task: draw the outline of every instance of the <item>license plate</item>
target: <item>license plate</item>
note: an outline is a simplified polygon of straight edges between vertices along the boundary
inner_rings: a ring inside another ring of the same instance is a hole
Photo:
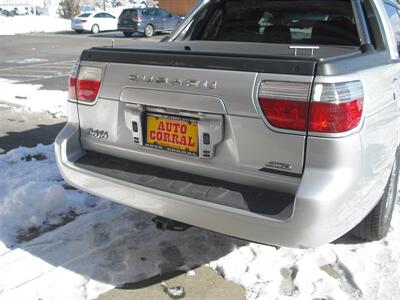
[[[156,114],[151,113],[147,114],[146,131],[146,141],[145,145],[152,148],[160,149],[194,156],[198,156],[199,149],[198,128],[198,120],[190,118],[175,116]]]

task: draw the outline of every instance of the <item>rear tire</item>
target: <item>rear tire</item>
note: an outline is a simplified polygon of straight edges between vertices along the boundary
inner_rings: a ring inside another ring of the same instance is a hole
[[[145,36],[149,38],[150,36],[151,38],[154,34],[154,28],[151,24],[147,24],[144,30],[144,32]]]
[[[99,33],[100,30],[99,25],[95,24],[94,24],[91,29],[91,31],[94,35],[95,34]]]
[[[132,32],[128,32],[124,31],[123,33],[125,37],[130,37],[132,34]]]
[[[399,170],[399,165],[400,167],[398,156],[394,163],[390,177],[386,186],[383,194],[378,204],[364,220],[351,231],[351,234],[355,236],[364,240],[371,241],[376,241],[380,240],[386,236],[389,230],[394,208],[397,197],[398,192]]]
[[[84,30],[75,30],[76,33],[81,34],[83,31]]]

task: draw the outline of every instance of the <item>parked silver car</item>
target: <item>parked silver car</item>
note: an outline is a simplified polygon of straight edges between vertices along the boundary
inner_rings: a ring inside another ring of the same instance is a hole
[[[57,138],[55,148],[60,172],[67,182],[84,191],[163,217],[256,242],[291,247],[314,247],[334,240],[353,229],[353,234],[368,240],[378,240],[388,233],[397,191],[399,169],[400,113],[400,67],[399,60],[400,28],[399,5],[393,1],[368,0],[296,1],[291,0],[273,1],[222,0],[203,2],[164,43],[146,43],[118,48],[94,48],[84,51],[72,72],[69,83],[69,121]]]

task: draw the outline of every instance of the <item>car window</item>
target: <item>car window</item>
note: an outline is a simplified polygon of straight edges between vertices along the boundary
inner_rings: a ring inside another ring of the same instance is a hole
[[[150,9],[149,11],[149,15],[153,17],[157,17],[160,16],[160,10],[158,9]]]
[[[194,40],[233,41],[284,44],[301,44],[355,46],[361,46],[355,22],[351,1],[338,0],[324,1],[295,0],[273,1],[255,0],[251,1],[241,0],[227,0],[223,2],[208,2],[207,7],[208,13],[198,22],[193,22],[187,38]]]
[[[127,9],[125,10],[123,10],[120,16],[120,18],[133,18],[137,17],[137,10]]]
[[[149,16],[149,10],[147,9],[143,9],[142,12],[142,16]]]
[[[104,13],[99,13],[95,15],[94,18],[104,18],[104,16],[105,18]]]
[[[400,20],[399,13],[396,7],[388,3],[384,3],[385,9],[389,17],[395,36],[399,54],[400,52]]]
[[[104,17],[107,18],[116,18],[110,14],[106,13],[104,13]]]
[[[165,10],[161,9],[160,8],[159,12],[162,18],[163,17],[169,17],[172,15],[170,13]]]
[[[80,15],[77,17],[83,18],[87,18],[92,14],[88,13],[85,13]]]

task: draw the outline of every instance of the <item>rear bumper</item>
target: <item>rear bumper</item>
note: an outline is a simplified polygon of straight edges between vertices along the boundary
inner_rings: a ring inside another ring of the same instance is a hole
[[[72,24],[71,27],[72,30],[86,30],[85,26],[83,25],[85,24],[79,23],[75,23],[77,24]]]
[[[133,32],[141,31],[139,29],[139,26],[135,25],[122,25],[118,24],[118,31]]]
[[[79,166],[76,162],[85,155],[85,151],[81,148],[79,128],[77,123],[69,122],[56,139],[55,148],[58,167],[63,177],[69,184],[89,193],[153,214],[161,216],[217,232],[265,244],[302,248],[315,247],[333,241],[348,231],[362,219],[368,212],[368,205],[362,213],[360,200],[359,171],[354,169],[351,175],[346,169],[340,168],[336,169],[331,172],[311,167],[305,170],[300,186],[292,203],[278,214],[274,215],[262,214],[229,206],[202,201],[186,195],[180,195],[131,182],[112,176],[107,176]],[[351,145],[343,150],[348,152],[352,148],[358,154],[359,149],[354,149],[354,141],[350,141]]]

